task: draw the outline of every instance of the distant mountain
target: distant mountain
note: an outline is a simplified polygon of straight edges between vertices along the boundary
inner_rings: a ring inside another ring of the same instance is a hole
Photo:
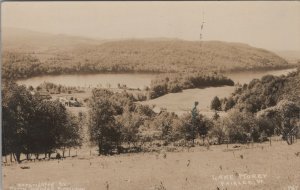
[[[35,53],[47,51],[62,50],[66,50],[64,49],[70,50],[80,45],[92,45],[101,43],[102,41],[98,40],[81,37],[65,35],[63,34],[52,34],[33,31],[24,29],[16,28],[2,28],[1,34],[2,40],[2,45],[5,51],[14,51],[27,52],[34,51]]]
[[[286,60],[291,63],[300,63],[300,51],[275,51],[273,52],[280,56],[284,58]]]
[[[158,40],[125,40],[121,41],[117,41],[107,42],[86,51],[83,49],[77,49],[77,54],[84,59],[88,59],[99,64],[110,62],[112,64],[124,67],[130,65],[136,68],[142,65],[151,70],[150,68],[168,71],[199,70],[204,69],[221,71],[234,70],[242,70],[279,67],[288,65],[288,63],[282,58],[271,52],[261,49],[255,48],[245,44],[214,41],[197,42],[193,41],[175,40],[164,41]]]
[[[28,77],[43,74],[86,73],[113,72],[171,72],[194,71],[235,71],[244,70],[271,69],[281,68],[290,66],[287,61],[275,54],[266,50],[252,47],[246,44],[215,41],[207,41],[203,42],[195,41],[186,41],[178,39],[162,38],[138,39],[116,40],[96,40],[79,37],[63,35],[56,35],[36,32],[19,29],[4,29],[2,33],[3,51],[3,63],[4,71],[10,74],[3,73],[4,76],[15,77]]]

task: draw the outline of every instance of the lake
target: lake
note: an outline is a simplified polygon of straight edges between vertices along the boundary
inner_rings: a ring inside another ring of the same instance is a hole
[[[153,74],[112,74],[90,74],[56,75],[50,75],[34,77],[27,79],[17,81],[18,84],[26,85],[27,86],[32,85],[30,86],[36,87],[44,82],[49,82],[57,84],[66,85],[64,86],[88,87],[93,88],[97,87],[101,87],[105,88],[110,86],[112,88],[117,88],[118,84],[124,84],[131,88],[138,88],[142,89],[146,86],[149,86],[151,81],[157,75]]]
[[[23,84],[27,86],[31,85],[35,87],[44,82],[50,82],[67,86],[86,87],[94,88],[95,87],[107,87],[116,88],[118,84],[124,84],[131,88],[138,88],[142,89],[145,87],[150,85],[151,80],[158,76],[155,74],[78,74],[74,75],[43,76],[41,76],[18,81],[18,84]],[[142,102],[142,104],[151,105],[156,105],[155,110],[158,111],[162,108],[165,108],[170,111],[180,114],[188,111],[192,108],[195,101],[199,101],[199,108],[201,112],[207,115],[212,114],[209,108],[211,100],[215,96],[222,97],[227,97],[233,92],[235,87],[226,86],[222,87],[212,87],[201,89],[192,89],[184,90],[180,93],[174,93],[165,95],[156,99]],[[264,71],[254,72],[243,72],[227,74],[228,77],[232,79],[236,83],[248,83],[255,78],[259,79],[263,76],[269,74],[276,75],[276,76],[289,74],[288,73],[297,70],[295,69],[285,69],[283,70]]]
[[[256,79],[261,79],[262,76],[267,75],[276,75],[274,76],[286,75],[291,72],[298,70],[295,68],[291,68],[293,69],[274,70],[266,71],[261,71],[255,72],[251,71],[239,72],[225,75],[232,79],[235,83],[241,83],[239,84],[249,83],[251,80]]]

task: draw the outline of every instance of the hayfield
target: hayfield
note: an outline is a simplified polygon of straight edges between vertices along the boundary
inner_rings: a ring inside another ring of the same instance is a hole
[[[201,114],[211,117],[215,113],[210,108],[211,100],[216,96],[222,98],[227,97],[233,92],[235,87],[226,86],[224,87],[211,87],[200,89],[192,89],[184,90],[180,93],[171,93],[158,98],[142,102],[140,102],[144,105],[155,105],[155,110],[159,110],[163,108],[167,109],[170,112],[174,112],[179,115],[182,115],[183,113],[190,112],[192,109],[195,101],[198,101],[199,103],[198,107]]]
[[[264,189],[281,190],[300,187],[300,143],[299,141],[292,145],[288,145],[283,141],[273,141],[271,147],[268,142],[260,144],[248,145],[234,145],[230,144],[227,149],[226,145],[215,145],[208,148],[203,146],[191,148],[177,148],[176,151],[170,152],[163,150],[157,152],[145,153],[126,154],[110,156],[96,156],[96,149],[92,149],[92,155],[90,155],[90,149],[86,147],[78,150],[78,156],[67,158],[63,160],[37,161],[3,166],[3,184],[4,190],[13,189],[18,186],[30,189],[43,185],[55,189],[99,190],[104,189],[136,190],[147,189],[157,189],[178,190],[185,189],[189,190],[234,189]],[[74,149],[72,153],[74,156]]]

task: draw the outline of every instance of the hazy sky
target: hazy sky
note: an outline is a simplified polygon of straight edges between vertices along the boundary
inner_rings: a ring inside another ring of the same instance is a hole
[[[204,10],[204,18],[205,22],[203,34],[203,40],[213,40],[230,41],[247,43],[254,46],[274,50],[300,50],[300,1],[280,2],[215,2],[6,2],[2,4],[1,17],[1,21],[2,27],[15,27],[28,29],[38,31],[59,34],[69,34],[73,35],[104,39],[121,38],[133,38],[164,37],[179,38],[189,40],[199,40],[200,27],[203,19],[202,13]]]

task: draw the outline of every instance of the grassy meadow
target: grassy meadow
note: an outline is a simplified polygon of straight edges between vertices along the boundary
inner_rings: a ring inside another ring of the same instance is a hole
[[[288,145],[285,141],[272,141],[272,146],[267,142],[261,144],[247,145],[238,145],[230,144],[229,146],[225,145],[210,146],[209,149],[203,146],[191,148],[180,148],[170,153],[164,148],[159,151],[150,153],[126,154],[111,156],[96,156],[96,150],[92,149],[92,155],[90,155],[90,148],[86,147],[78,150],[78,157],[70,157],[63,160],[56,160],[31,162],[27,161],[20,164],[15,164],[3,167],[4,190],[26,184],[32,184],[44,183],[52,185],[56,188],[93,190],[120,189],[129,189],[133,190],[150,189],[194,190],[209,189],[262,189],[283,190],[293,186],[300,186],[299,180],[300,176],[299,167],[300,169],[300,143],[299,141],[292,145]],[[76,155],[73,149],[70,155]]]

